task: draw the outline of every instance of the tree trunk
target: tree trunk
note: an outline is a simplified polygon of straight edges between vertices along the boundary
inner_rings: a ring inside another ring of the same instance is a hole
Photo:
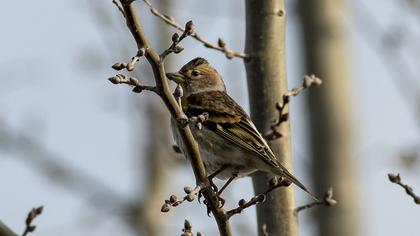
[[[309,109],[309,113],[313,166],[313,177],[317,193],[320,194],[332,186],[334,190],[334,194],[338,204],[332,208],[320,207],[316,209],[316,219],[318,223],[318,235],[327,236],[347,236],[360,235],[358,218],[357,178],[358,174],[355,170],[353,160],[354,156],[353,135],[354,130],[351,105],[349,98],[348,83],[349,77],[347,63],[345,24],[345,0],[331,0],[309,1],[301,0],[299,9],[303,27],[307,73],[313,73],[323,80],[323,85],[318,88],[308,91],[307,101]]]
[[[6,225],[0,220],[0,235],[3,236],[17,236],[17,234],[16,234]]]
[[[282,95],[288,90],[285,63],[285,28],[286,14],[283,0],[246,0],[246,53],[250,55],[250,59],[245,61],[252,119],[260,132],[264,133],[269,130],[269,126],[278,115],[275,107],[275,103],[282,100]],[[266,202],[257,206],[258,230],[260,235],[264,235],[261,228],[266,228],[268,235],[284,236],[297,235],[298,231],[296,218],[293,212],[295,205],[292,187],[278,189],[267,196]],[[291,170],[292,164],[290,130],[290,122],[282,123],[280,131],[284,135],[282,138],[269,142],[269,144],[279,161],[287,168]],[[254,189],[256,194],[264,192],[268,187],[267,183],[271,176],[263,173],[258,173],[253,176]]]

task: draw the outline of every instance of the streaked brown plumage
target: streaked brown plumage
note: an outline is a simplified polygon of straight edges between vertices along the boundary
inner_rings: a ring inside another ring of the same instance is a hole
[[[305,186],[294,177],[285,167],[280,164],[264,139],[258,131],[246,112],[226,93],[226,89],[223,81],[221,77],[214,68],[212,68],[206,60],[202,58],[195,58],[184,66],[177,73],[168,73],[167,77],[172,80],[181,85],[184,91],[184,95],[181,99],[182,109],[188,117],[197,116],[204,113],[209,113],[209,118],[202,124],[203,128],[200,130],[191,125],[192,132],[199,145],[201,154],[208,173],[211,174],[224,167],[224,170],[215,177],[222,179],[230,178],[234,175],[241,177],[259,170],[281,176],[290,181],[309,193]],[[172,122],[175,139],[182,151],[184,146],[175,127],[176,123]]]

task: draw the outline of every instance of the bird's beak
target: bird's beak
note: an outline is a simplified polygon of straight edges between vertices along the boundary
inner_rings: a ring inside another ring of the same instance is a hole
[[[167,78],[173,81],[178,84],[181,84],[185,82],[185,76],[178,72],[174,72],[176,73],[166,73]]]

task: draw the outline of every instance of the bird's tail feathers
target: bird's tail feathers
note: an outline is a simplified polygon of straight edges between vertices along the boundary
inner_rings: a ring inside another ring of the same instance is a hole
[[[289,172],[286,170],[282,170],[280,175],[296,185],[310,195],[315,201],[319,201],[319,199],[304,186],[300,181]]]

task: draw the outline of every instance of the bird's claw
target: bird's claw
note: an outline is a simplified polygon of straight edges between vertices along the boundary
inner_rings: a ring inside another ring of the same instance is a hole
[[[201,199],[203,196],[202,192],[200,191],[198,194],[198,202],[201,203]],[[203,202],[204,204],[204,201]]]

